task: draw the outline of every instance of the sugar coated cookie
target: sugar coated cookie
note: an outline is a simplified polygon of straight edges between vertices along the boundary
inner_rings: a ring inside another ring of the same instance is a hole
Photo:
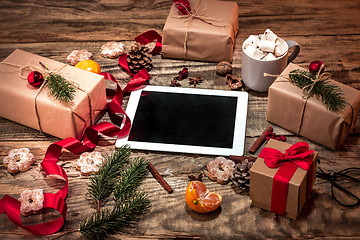
[[[93,54],[89,52],[88,51],[83,49],[84,50],[73,50],[67,57],[67,61],[71,63],[72,65],[76,65],[79,62],[84,60],[88,60],[93,58]]]
[[[109,42],[101,46],[101,51],[100,49],[101,55],[102,57],[107,58],[117,58],[121,55],[125,53],[124,44],[120,42]]]
[[[9,152],[8,156],[7,156],[3,159],[3,163],[7,168],[10,173],[16,173],[20,171],[24,172],[30,169],[30,167],[35,161],[34,155],[32,154],[28,148],[22,148],[18,149],[14,149]]]
[[[233,161],[225,159],[224,157],[216,157],[215,160],[211,161],[207,164],[208,176],[211,180],[216,180],[219,184],[224,184],[228,183],[233,174],[233,170],[235,166],[235,164]]]
[[[26,190],[22,192],[19,199],[18,199],[21,203],[20,209],[20,213],[24,216],[27,216],[33,214],[38,214],[42,212],[43,208],[43,203],[44,199],[43,190],[41,189],[36,189],[32,190]]]
[[[90,153],[89,152],[85,152],[80,155],[80,159],[77,161],[76,165],[76,169],[80,171],[81,173],[81,175],[87,176],[91,174],[98,173],[99,171],[99,167],[102,166],[104,159],[101,154],[100,152],[95,151]]]

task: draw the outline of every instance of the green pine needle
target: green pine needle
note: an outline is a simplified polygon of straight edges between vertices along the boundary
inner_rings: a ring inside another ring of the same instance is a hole
[[[150,203],[145,194],[140,193],[136,193],[117,206],[112,212],[107,209],[99,211],[101,212],[96,212],[90,217],[83,221],[80,225],[79,231],[86,237],[90,239],[103,239],[122,230],[127,227],[130,227],[139,220],[139,217],[144,214],[147,213],[150,206]]]
[[[118,178],[115,187],[114,192],[114,196],[117,201],[123,197],[121,196],[125,196],[127,195],[131,196],[144,178],[148,172],[148,163],[142,158],[136,158],[130,162],[127,168],[121,173],[120,178]]]
[[[344,95],[342,91],[338,86],[331,84],[331,82],[326,80],[319,80],[314,86],[310,93],[309,91],[310,96],[315,96],[319,98],[330,111],[338,112],[344,109],[346,105],[346,101],[343,95]],[[302,89],[306,86],[310,85],[316,77],[316,75],[304,70],[297,69],[290,72],[289,75],[290,81],[297,86]],[[304,90],[310,90],[308,88]]]
[[[98,203],[98,210],[89,217],[81,222],[79,230],[85,237],[92,239],[104,239],[110,235],[121,231],[125,228],[133,226],[143,214],[147,213],[150,207],[150,202],[146,194],[137,191],[138,187],[148,172],[147,168],[148,164],[143,158],[137,158],[130,160],[130,148],[127,146],[123,146],[107,157],[102,167],[100,168],[99,173],[91,177],[88,186],[88,190],[90,194]],[[101,207],[109,198],[112,192],[114,195],[115,204],[112,210],[106,209],[101,209]]]
[[[103,166],[99,170],[99,174],[93,175],[89,178],[90,182],[88,185],[88,192],[92,197],[99,205],[103,205],[112,192],[114,188],[115,180],[120,174],[123,167],[129,160],[131,152],[130,148],[128,146],[124,146],[116,149],[111,155],[105,156],[105,160]]]
[[[52,73],[48,75],[46,79],[46,83],[52,97],[59,102],[70,102],[75,98],[75,94],[76,90],[73,84],[64,78],[62,75]]]

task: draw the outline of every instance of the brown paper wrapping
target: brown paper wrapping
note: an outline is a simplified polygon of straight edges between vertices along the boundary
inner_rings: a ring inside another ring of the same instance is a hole
[[[194,60],[207,61],[214,62],[227,61],[231,62],[233,57],[233,51],[235,40],[238,30],[238,6],[236,2],[206,0],[202,0],[199,6],[200,14],[204,21],[196,18],[191,20],[188,30],[188,22],[185,21],[189,16],[179,13],[174,3],[171,9],[163,30],[163,57],[168,58],[172,58]],[[190,0],[190,5],[193,12],[198,3],[198,0]],[[186,55],[184,50],[185,37],[187,30],[188,32],[187,39],[187,48]]]
[[[72,103],[68,104],[53,100],[45,87],[36,98],[36,102],[40,124],[43,132],[47,133],[62,139],[69,137],[73,137],[79,139],[82,137],[85,128],[96,122],[101,117],[105,110],[106,102],[105,84],[103,76],[86,71],[81,69],[66,65],[59,73],[69,80],[67,76],[70,76],[71,80],[80,86],[76,91],[76,96]],[[22,79],[19,75],[19,68],[10,65],[25,66],[30,64],[34,66],[40,67],[39,61],[41,62],[51,70],[58,69],[65,64],[50,59],[17,49],[0,64],[0,116],[35,129],[39,130],[38,120],[35,111],[35,95],[38,89],[29,85],[26,79]],[[24,70],[22,75],[27,76],[31,70]],[[89,104],[89,95],[91,100]]]
[[[330,80],[333,84],[339,86],[344,93],[344,96],[347,102],[353,106],[353,114],[350,106],[346,104],[346,109],[340,113],[336,113],[326,109],[321,101],[312,97],[305,101],[302,90],[282,77],[278,77],[273,84],[269,87],[268,97],[267,114],[266,119],[271,122],[293,132],[334,150],[338,149],[351,129],[355,125],[360,109],[360,91],[335,81]],[[288,75],[290,71],[297,69],[304,69],[294,64],[289,64],[281,75]]]
[[[263,158],[257,158],[257,159],[250,170],[250,196],[253,205],[262,208],[271,212],[271,200],[273,179],[279,168],[269,168],[266,164]],[[307,198],[307,174],[313,174],[313,180],[309,186],[312,189],[314,183],[316,178],[316,168],[317,164],[316,160],[318,155],[315,151],[313,157],[313,161],[314,167],[310,168],[309,172],[305,171],[304,169],[298,168],[291,179],[290,179],[287,197],[285,216],[293,219],[297,218],[306,202]],[[291,145],[290,144],[270,139],[265,147],[274,148],[284,153]]]

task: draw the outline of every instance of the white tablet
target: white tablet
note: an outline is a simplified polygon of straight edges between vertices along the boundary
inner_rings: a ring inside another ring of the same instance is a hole
[[[125,138],[117,139],[116,143],[116,147],[120,147],[126,143],[133,149],[176,152],[226,156],[233,155],[243,155],[244,149],[245,133],[247,112],[248,96],[246,92],[189,88],[180,88],[157,86],[147,86],[142,89],[132,92],[127,105],[126,112],[131,120],[132,126],[129,135]]]

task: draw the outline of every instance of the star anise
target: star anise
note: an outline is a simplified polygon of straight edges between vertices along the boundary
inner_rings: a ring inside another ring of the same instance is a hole
[[[203,182],[202,181],[202,175],[204,174],[201,173],[197,176],[199,177],[197,177],[193,175],[189,175],[188,178],[189,176],[189,181],[197,181],[195,180]]]
[[[171,83],[170,86],[173,87],[181,86],[181,85],[177,80],[175,77],[172,81],[171,79]]]
[[[189,77],[189,85],[194,85],[195,88],[196,86],[196,85],[204,81],[203,80],[200,76],[196,76],[198,77]]]

